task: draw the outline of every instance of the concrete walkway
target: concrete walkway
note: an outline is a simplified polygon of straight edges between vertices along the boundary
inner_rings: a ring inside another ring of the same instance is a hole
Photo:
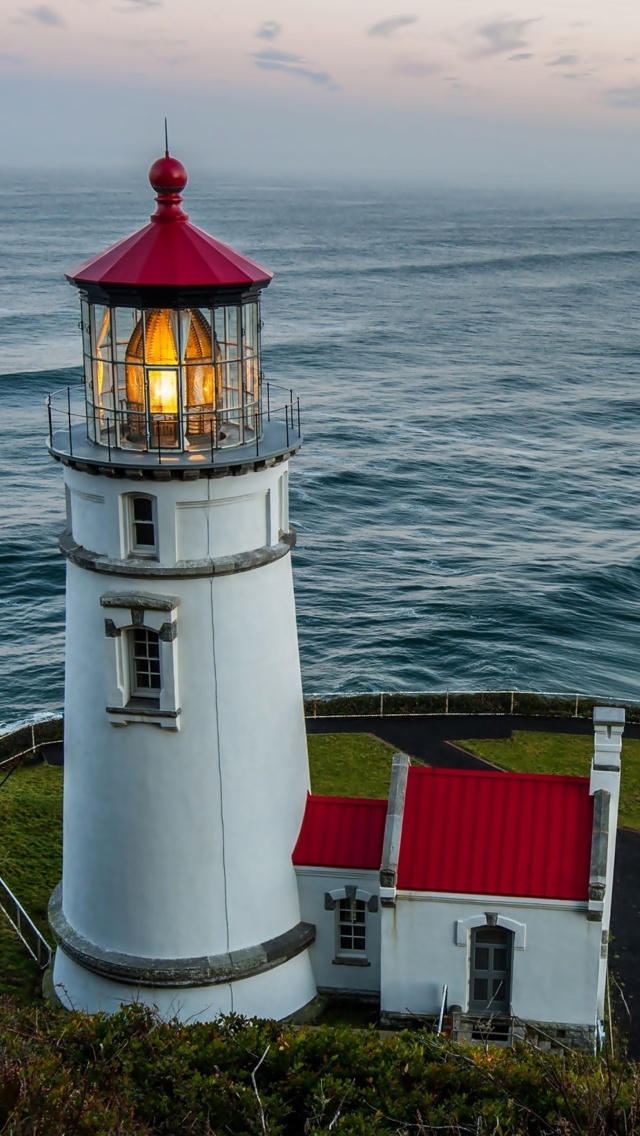
[[[586,719],[530,718],[499,716],[444,715],[440,716],[392,717],[312,718],[307,720],[307,733],[370,733],[427,764],[447,768],[491,768],[487,762],[467,754],[455,745],[456,740],[472,738],[509,738],[514,730],[567,734],[593,735],[592,722]],[[617,1020],[628,1041],[628,1057],[640,1061],[640,833],[619,828],[617,837],[610,953],[611,994]],[[640,738],[640,725],[626,726],[624,737]]]

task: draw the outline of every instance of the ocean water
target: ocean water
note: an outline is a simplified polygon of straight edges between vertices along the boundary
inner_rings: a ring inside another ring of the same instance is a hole
[[[306,443],[291,465],[291,515],[300,537],[294,560],[305,691],[517,688],[601,693],[640,699],[640,414],[640,202],[392,188],[219,183],[201,176],[185,197],[193,221],[274,269],[277,275],[263,302],[266,377],[299,392]],[[80,376],[77,294],[63,279],[63,270],[144,223],[153,202],[142,171],[139,177],[5,175],[0,191],[3,255],[0,267],[0,724],[10,723],[62,707],[64,639],[64,564],[55,543],[63,521],[62,470],[45,452],[45,395]]]

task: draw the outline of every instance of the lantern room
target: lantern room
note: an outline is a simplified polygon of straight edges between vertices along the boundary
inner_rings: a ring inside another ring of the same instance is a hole
[[[273,275],[191,224],[182,208],[181,193],[188,179],[183,165],[167,154],[152,165],[148,178],[157,195],[157,208],[146,227],[75,268],[66,278],[80,290],[87,440],[114,449],[145,451],[213,451],[254,442],[262,433],[259,295]]]

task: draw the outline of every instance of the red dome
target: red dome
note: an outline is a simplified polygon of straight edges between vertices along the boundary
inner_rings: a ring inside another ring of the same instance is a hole
[[[191,224],[181,206],[180,192],[187,183],[187,173],[183,165],[175,158],[166,155],[152,164],[148,177],[157,194],[158,207],[145,227],[78,265],[66,275],[69,281],[79,286],[94,284],[108,291],[109,287],[137,290],[148,288],[181,289],[205,289],[246,288],[267,285],[273,277],[272,273]]]
[[[188,178],[187,171],[180,161],[166,154],[153,163],[149,171],[149,181],[153,189],[158,193],[162,191],[181,192],[185,188]]]

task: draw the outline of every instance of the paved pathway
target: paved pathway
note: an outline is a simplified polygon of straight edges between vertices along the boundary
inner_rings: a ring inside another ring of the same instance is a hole
[[[444,716],[323,718],[309,719],[307,725],[308,733],[363,732],[372,734],[430,765],[449,768],[487,768],[488,763],[465,753],[452,742],[467,738],[508,738],[514,730],[521,730],[592,735],[593,724],[587,719],[528,718],[501,716],[442,715]],[[613,938],[610,948],[612,995],[623,1032],[627,1034],[629,1057],[640,1061],[640,833],[618,829],[611,930]],[[625,727],[625,737],[640,738],[640,725]]]

